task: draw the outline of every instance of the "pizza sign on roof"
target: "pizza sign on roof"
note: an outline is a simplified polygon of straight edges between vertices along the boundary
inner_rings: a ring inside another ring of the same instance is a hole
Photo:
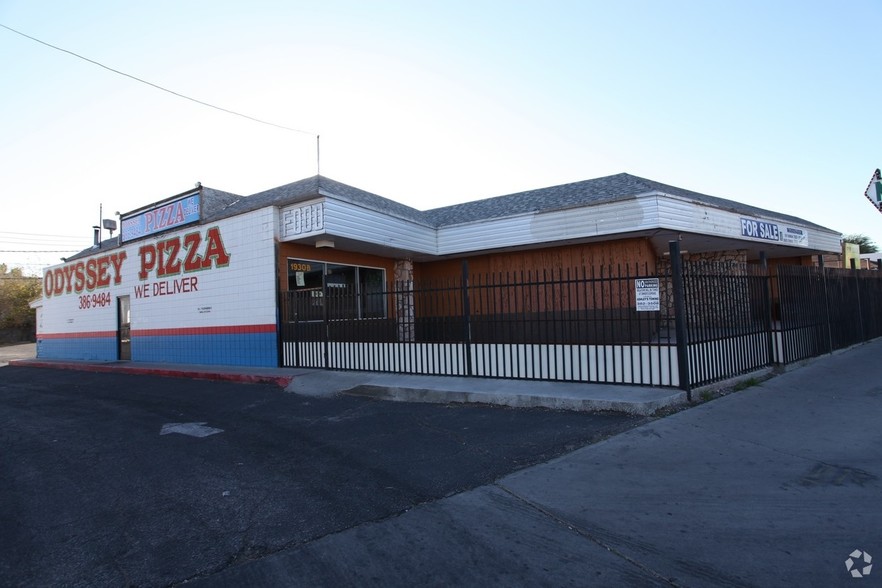
[[[200,194],[196,192],[174,200],[165,202],[155,207],[126,216],[121,219],[121,241],[126,242],[199,221],[200,217]]]

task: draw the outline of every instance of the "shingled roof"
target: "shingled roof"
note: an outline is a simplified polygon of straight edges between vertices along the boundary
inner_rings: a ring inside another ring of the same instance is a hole
[[[823,227],[800,218],[737,202],[684,189],[624,173],[620,174],[489,198],[422,211],[380,196],[319,175],[244,197],[202,186],[202,222],[210,222],[270,206],[284,206],[321,197],[332,197],[385,214],[434,228],[517,215],[596,205],[629,199],[651,192],[659,192],[687,199],[694,202],[740,214],[755,216],[827,230]],[[101,242],[101,249],[116,247],[120,245],[118,236]],[[67,259],[73,259],[94,253],[96,248],[91,247]]]
[[[820,226],[797,217],[737,202],[684,189],[624,173],[614,175],[494,197],[422,211],[380,196],[322,176],[315,176],[242,198],[224,209],[220,217],[225,217],[269,206],[283,206],[323,196],[328,196],[383,213],[434,228],[528,213],[544,212],[602,204],[633,198],[651,192],[660,192],[739,214],[756,216],[825,229]]]
[[[242,196],[206,187],[201,187],[201,215],[203,219],[211,219],[224,214],[224,211],[234,204],[242,200]]]
[[[495,197],[429,210],[424,213],[433,226],[439,227],[528,213],[549,211],[602,204],[634,198],[638,195],[656,191],[741,214],[757,216],[821,228],[800,218],[721,198],[707,195],[642,178],[625,173]]]
[[[331,196],[349,203],[422,224],[428,224],[424,213],[416,209],[372,193],[344,184],[323,176],[315,176],[258,193],[241,199],[224,209],[220,217],[227,217],[270,206],[284,206],[324,196]]]

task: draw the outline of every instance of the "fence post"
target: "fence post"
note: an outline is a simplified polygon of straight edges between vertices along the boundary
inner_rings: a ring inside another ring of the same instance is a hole
[[[760,264],[764,271],[763,276],[764,310],[764,321],[767,334],[768,356],[768,364],[772,365],[776,363],[777,356],[775,352],[774,343],[774,336],[772,314],[771,275],[769,271],[767,256],[765,251],[760,251],[759,256]]]
[[[330,340],[330,317],[328,291],[326,269],[322,274],[322,296],[323,328],[323,361],[325,369],[330,369],[329,338]]]
[[[471,354],[470,304],[469,293],[469,280],[468,259],[462,259],[462,276],[461,280],[462,286],[462,298],[463,330],[462,337],[464,344],[466,375],[469,376],[473,375],[472,359]]]
[[[862,304],[860,292],[861,286],[859,270],[854,269],[855,261],[856,260],[852,259],[852,267],[855,281],[857,314],[858,314],[858,323],[860,331],[860,340],[863,342],[867,340],[864,329],[863,314]]]
[[[280,290],[278,294],[276,314],[277,320],[277,361],[279,367],[286,367],[284,361],[284,355],[285,341],[287,338],[287,313],[286,308],[285,293]]]
[[[818,259],[822,282],[824,298],[825,318],[825,322],[827,334],[827,353],[833,353],[833,343],[831,318],[829,298],[826,270],[824,264],[824,259],[822,254],[818,254]]]
[[[290,291],[280,292],[280,327],[279,331],[281,335],[280,340],[280,366],[285,367],[301,367],[301,357],[298,322],[299,318],[297,311],[295,292]],[[284,346],[290,342],[293,344],[293,366],[286,364],[284,360]]]
[[[687,319],[685,305],[685,298],[683,270],[679,241],[671,240],[669,244],[672,286],[674,300],[675,330],[680,388],[686,391],[688,401],[692,402],[692,396],[689,369],[687,330]]]

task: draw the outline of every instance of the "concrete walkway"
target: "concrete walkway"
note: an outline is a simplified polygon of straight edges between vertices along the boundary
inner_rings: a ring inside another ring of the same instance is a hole
[[[399,401],[443,403],[479,403],[528,408],[542,408],[583,411],[613,411],[639,415],[650,415],[663,408],[679,405],[686,401],[686,394],[678,389],[579,383],[433,376],[418,376],[369,372],[347,372],[303,369],[171,364],[122,361],[80,361],[35,359],[31,345],[30,358],[9,359],[10,365],[102,372],[107,372],[257,383],[275,384],[297,394],[316,396],[350,394]],[[9,355],[16,355],[12,348],[6,348]],[[0,361],[3,361],[3,348],[0,348]],[[17,355],[27,355],[25,350]]]
[[[882,339],[827,357],[743,391],[676,413],[539,466],[528,468],[483,487],[414,508],[395,517],[349,529],[204,579],[209,586],[276,585],[361,586],[419,585],[556,586],[852,586],[862,574],[861,586],[881,585],[882,571],[869,562],[882,556],[882,361]]]
[[[614,411],[640,415],[650,415],[660,409],[685,403],[686,393],[675,389],[580,383],[435,376],[420,376],[367,372],[340,372],[316,370],[296,376],[287,388],[291,392],[307,395],[321,395],[343,393],[397,401],[444,403],[453,402],[490,404],[524,408],[529,407],[584,411]]]
[[[36,344],[32,343],[23,343],[25,344],[8,345],[0,346],[0,367],[7,365],[11,361],[25,359],[31,359],[35,357],[36,351]]]

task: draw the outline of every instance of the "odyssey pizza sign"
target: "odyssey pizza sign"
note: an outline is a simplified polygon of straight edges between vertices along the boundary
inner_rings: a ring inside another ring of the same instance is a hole
[[[200,220],[200,193],[196,192],[180,197],[168,200],[150,208],[125,215],[121,219],[121,242],[126,242],[192,223]]]
[[[135,286],[136,299],[150,297],[150,291],[154,296],[169,294],[195,292],[200,290],[196,276],[177,277],[181,275],[226,267],[230,264],[231,255],[226,248],[218,225],[202,231],[196,231],[151,243],[145,243],[138,249],[139,269],[137,276],[142,283],[153,277],[160,281],[151,284]],[[111,301],[110,294],[97,296],[94,291],[122,285],[123,281],[123,269],[129,254],[124,249],[71,262],[46,271],[43,280],[43,292],[46,299],[67,294],[83,295],[80,308],[109,305]]]

